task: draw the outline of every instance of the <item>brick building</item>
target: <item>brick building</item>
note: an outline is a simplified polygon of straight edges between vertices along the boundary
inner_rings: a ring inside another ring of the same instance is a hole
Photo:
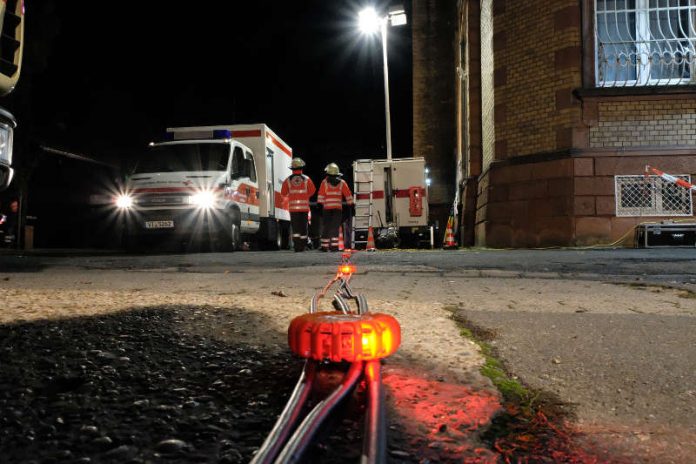
[[[646,164],[693,181],[696,172],[696,0],[413,0],[414,100],[414,153],[425,155],[434,168],[433,183],[447,184],[432,195],[435,202],[452,201],[458,184],[462,198],[461,231],[462,244],[523,247],[609,243],[625,236],[640,222],[693,217],[691,193],[657,178],[642,176]]]

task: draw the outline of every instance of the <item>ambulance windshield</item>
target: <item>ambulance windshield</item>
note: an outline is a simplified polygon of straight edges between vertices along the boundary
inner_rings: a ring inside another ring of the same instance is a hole
[[[158,145],[149,147],[148,151],[139,161],[135,171],[137,173],[199,171],[227,171],[230,145],[222,143],[188,143],[186,144]]]

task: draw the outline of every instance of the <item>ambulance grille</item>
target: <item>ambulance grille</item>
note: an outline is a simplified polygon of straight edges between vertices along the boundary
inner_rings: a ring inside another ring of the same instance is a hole
[[[174,194],[145,194],[137,197],[136,202],[138,206],[147,207],[172,206],[177,206],[188,205],[188,195]]]

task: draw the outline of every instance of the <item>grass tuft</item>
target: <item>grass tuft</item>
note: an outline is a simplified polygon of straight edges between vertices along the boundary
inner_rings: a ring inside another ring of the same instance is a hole
[[[525,414],[533,414],[537,411],[542,410],[549,416],[555,416],[559,414],[572,415],[571,411],[554,394],[530,388],[512,375],[510,370],[499,357],[495,349],[490,342],[498,337],[498,332],[478,326],[457,312],[462,308],[451,306],[445,308],[452,312],[452,318],[458,324],[461,335],[471,340],[478,345],[485,361],[479,372],[488,377],[501,394],[506,403],[515,405]]]
[[[457,321],[460,325],[460,334],[465,337],[475,342],[480,348],[481,353],[486,361],[479,371],[485,376],[489,378],[507,402],[512,402],[523,407],[529,407],[532,399],[534,395],[520,382],[509,375],[502,361],[496,357],[490,344],[481,337],[482,333],[487,340],[493,334],[489,331],[484,331],[480,329],[474,330],[462,325],[462,321]]]

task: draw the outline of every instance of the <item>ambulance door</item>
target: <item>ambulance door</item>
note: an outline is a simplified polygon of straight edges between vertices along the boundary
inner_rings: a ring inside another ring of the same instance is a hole
[[[260,195],[257,172],[253,154],[249,149],[244,149],[244,160],[243,169],[245,180],[247,184],[246,189],[246,195],[248,202],[248,215],[246,228],[243,227],[247,233],[256,233],[260,226]]]
[[[392,162],[391,171],[391,176],[393,192],[393,204],[394,220],[399,227],[404,227],[423,226],[427,225],[427,211],[424,210],[427,205],[427,198],[425,197],[424,178],[424,163],[420,160],[400,160]]]
[[[249,210],[248,201],[246,192],[248,187],[247,180],[244,175],[243,171],[244,161],[244,149],[237,144],[233,144],[232,151],[232,156],[230,164],[230,177],[231,181],[229,189],[229,197],[238,207],[240,214],[240,228],[242,232],[247,233]]]
[[[375,162],[373,169],[373,203],[372,226],[378,228],[382,228],[387,226],[386,217],[386,206],[384,186],[385,184],[384,168],[385,164],[383,163]]]

